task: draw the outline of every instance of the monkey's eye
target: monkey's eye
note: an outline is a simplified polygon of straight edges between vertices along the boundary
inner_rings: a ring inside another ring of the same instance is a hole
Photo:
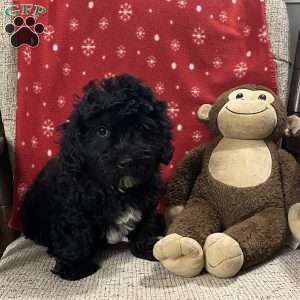
[[[98,127],[96,132],[99,137],[109,137],[110,135],[110,131],[104,126],[100,126],[99,129]]]
[[[265,94],[260,94],[258,98],[258,99],[263,100],[265,101],[267,98]]]
[[[236,99],[240,99],[244,97],[243,93],[239,93],[236,95]]]

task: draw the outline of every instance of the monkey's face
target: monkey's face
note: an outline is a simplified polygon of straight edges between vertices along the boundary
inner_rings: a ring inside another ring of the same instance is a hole
[[[217,123],[220,131],[224,137],[238,139],[263,139],[271,135],[277,124],[277,114],[275,109],[272,104],[276,98],[271,93],[265,90],[252,90],[244,88],[240,89],[237,89],[231,92],[227,96],[228,100],[220,110],[217,116]]]

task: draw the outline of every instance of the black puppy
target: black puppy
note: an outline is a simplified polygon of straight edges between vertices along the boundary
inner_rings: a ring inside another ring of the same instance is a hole
[[[160,184],[160,163],[168,164],[172,156],[172,151],[170,123],[166,113],[166,103],[156,100],[150,88],[146,87],[137,79],[129,75],[122,75],[99,82],[91,82],[84,88],[84,96],[76,105],[67,122],[61,128],[63,135],[60,144],[60,151],[58,156],[49,161],[39,174],[24,196],[21,214],[25,236],[48,248],[48,253],[56,258],[56,263],[53,272],[66,279],[77,280],[93,273],[99,268],[93,260],[97,250],[106,243],[113,244],[123,241],[128,241],[131,252],[138,257],[153,261],[152,248],[162,230],[156,211],[158,203]]]

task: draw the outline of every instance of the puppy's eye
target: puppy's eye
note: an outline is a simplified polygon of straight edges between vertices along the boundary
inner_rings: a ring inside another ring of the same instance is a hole
[[[104,126],[100,126],[97,130],[96,132],[98,136],[103,137],[109,137],[110,135],[110,131]]]
[[[243,93],[239,93],[236,95],[236,99],[240,99],[244,97]]]
[[[264,100],[264,102],[267,98],[265,94],[260,94],[258,98],[260,100]]]

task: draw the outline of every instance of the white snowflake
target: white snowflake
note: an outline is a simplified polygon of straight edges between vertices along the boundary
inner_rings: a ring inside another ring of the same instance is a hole
[[[17,192],[20,197],[22,197],[24,195],[28,188],[26,184],[24,183],[20,183],[17,188]]]
[[[149,56],[146,61],[147,61],[147,65],[151,68],[154,68],[156,66],[157,62],[157,60],[155,56]]]
[[[74,31],[78,30],[79,26],[79,20],[75,18],[72,18],[69,23],[69,26],[70,30],[74,32]]]
[[[247,64],[244,62],[240,62],[240,63],[236,65],[233,71],[235,76],[238,78],[241,78],[245,76],[247,72],[248,68]]]
[[[219,18],[220,22],[225,23],[226,23],[228,19],[228,15],[227,15],[226,11],[221,11],[219,15]]]
[[[137,28],[136,33],[137,38],[140,40],[144,39],[146,33],[144,28],[140,26],[140,27]]]
[[[48,119],[43,122],[42,129],[43,133],[47,138],[52,137],[55,129],[54,127],[54,123],[49,119]]]
[[[117,47],[116,53],[119,58],[124,58],[126,54],[126,50],[125,46],[121,45]]]
[[[218,55],[217,57],[214,58],[213,62],[212,62],[215,69],[220,69],[222,67],[223,63],[222,57],[221,59]]]
[[[191,95],[195,98],[199,97],[200,95],[200,88],[196,86],[193,86],[191,89]]]
[[[34,82],[33,85],[33,93],[36,94],[40,94],[40,93],[42,90],[42,86],[41,82]]]
[[[62,68],[62,72],[64,76],[69,76],[71,72],[71,68],[70,64],[66,63],[65,63]]]
[[[98,24],[99,28],[104,31],[105,30],[108,28],[109,24],[109,22],[107,18],[106,17],[102,17],[99,21]]]
[[[192,137],[192,138],[194,142],[200,142],[200,141],[202,138],[203,137],[201,132],[198,130],[197,130],[193,132]]]
[[[23,51],[21,52],[23,53],[25,62],[29,65],[30,63],[31,65],[31,48],[29,46],[25,46]]]
[[[187,2],[189,1],[185,0],[177,0],[177,6],[180,8],[185,8],[187,6]]]
[[[115,74],[111,72],[107,72],[104,76],[105,79],[108,79],[117,76]]]
[[[119,17],[121,20],[122,21],[126,23],[127,22],[130,20],[133,14],[132,5],[126,2],[122,4],[121,4],[120,8],[118,12],[119,13]]]
[[[181,46],[179,41],[177,39],[173,39],[171,42],[170,46],[172,50],[176,52],[179,51]]]
[[[54,36],[55,31],[53,26],[51,25],[47,25],[44,27],[44,31],[43,34],[44,40],[48,41],[48,42],[52,40]]]
[[[64,96],[59,96],[57,102],[57,104],[59,108],[63,108],[66,102],[66,100]]]
[[[165,89],[164,83],[162,82],[157,82],[157,84],[155,86],[155,90],[158,95],[160,95],[164,93]]]
[[[243,35],[246,37],[250,36],[251,32],[251,27],[249,25],[245,25],[243,28]]]
[[[206,38],[205,31],[199,27],[198,27],[193,30],[193,35],[192,33],[193,40],[195,44],[200,45],[204,44],[205,38]]]
[[[167,108],[168,116],[172,119],[176,118],[176,116],[177,118],[180,111],[179,107],[177,103],[173,101],[169,102],[168,101]]]
[[[96,47],[95,42],[94,40],[90,38],[86,38],[83,42],[83,44],[81,46],[83,53],[83,54],[87,56],[87,57],[93,55]]]
[[[32,136],[31,140],[31,144],[32,148],[37,148],[38,144],[38,138],[34,136]]]
[[[259,30],[259,32],[258,37],[260,42],[263,43],[267,43],[268,39],[267,38],[267,29],[266,25],[263,25]]]

